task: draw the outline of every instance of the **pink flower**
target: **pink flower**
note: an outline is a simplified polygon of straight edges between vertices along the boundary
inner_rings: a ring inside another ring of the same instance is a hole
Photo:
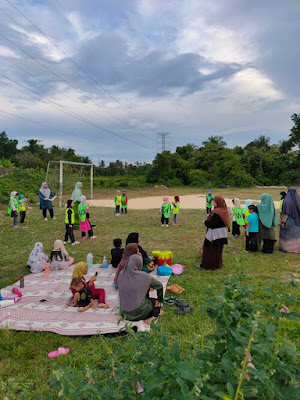
[[[283,304],[281,310],[280,308],[280,313],[290,313],[290,311],[288,307],[284,305]]]
[[[116,373],[114,371],[110,374],[110,378],[115,378],[116,377]]]
[[[253,369],[256,369],[253,363],[252,362],[248,362],[247,367],[249,367]],[[248,381],[252,378],[251,377],[248,373],[244,373],[246,374],[244,375],[246,380]],[[250,359],[251,357],[250,353],[248,353],[248,354],[250,355]]]
[[[138,382],[137,383],[137,390],[138,394],[139,394],[145,391],[144,390],[144,389],[142,385]]]

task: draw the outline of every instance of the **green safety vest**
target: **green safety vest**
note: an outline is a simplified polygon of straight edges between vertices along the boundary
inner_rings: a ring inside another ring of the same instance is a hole
[[[78,207],[78,211],[79,217],[81,221],[81,222],[85,222],[86,218],[87,211],[88,207],[88,204],[82,204],[84,205],[79,204]]]
[[[245,222],[243,216],[243,209],[241,208],[236,208],[234,205],[232,209],[233,211],[236,219],[236,223],[239,225],[245,225]]]
[[[282,208],[284,200],[283,198],[282,201],[281,199],[279,203],[280,213],[282,210]]]
[[[176,202],[173,207],[173,214],[179,214],[180,203],[178,202]]]
[[[10,200],[7,212],[8,215],[11,215],[12,211],[12,202],[14,203],[16,210],[17,213],[19,210],[19,205],[17,199],[13,198],[14,199],[10,199]]]
[[[165,204],[166,203],[162,204],[162,214],[163,214],[165,218],[170,218],[171,206],[170,202],[167,203]]]
[[[69,210],[73,211],[72,212],[71,217],[71,224],[75,224],[75,213],[73,209],[71,208],[67,208],[65,214],[65,223],[68,224],[69,224],[68,211]]]
[[[126,200],[127,196],[128,195],[123,195],[121,196],[122,208],[126,208],[127,206]]]
[[[122,197],[117,195],[115,198],[115,204],[117,205],[121,205]]]
[[[207,194],[206,197],[206,207],[208,208],[212,208],[212,204],[213,194]]]
[[[23,199],[18,201],[19,207],[19,211],[25,211],[26,209],[26,207],[23,201]]]

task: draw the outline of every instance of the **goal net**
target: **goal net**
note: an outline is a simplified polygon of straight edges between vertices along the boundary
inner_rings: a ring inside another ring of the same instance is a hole
[[[67,200],[71,198],[72,191],[74,190],[76,182],[82,182],[85,194],[89,190],[90,194],[90,198],[93,198],[93,164],[75,162],[65,161],[49,161],[48,163],[45,182],[47,182],[52,191],[58,195],[59,201],[59,206],[62,206]]]

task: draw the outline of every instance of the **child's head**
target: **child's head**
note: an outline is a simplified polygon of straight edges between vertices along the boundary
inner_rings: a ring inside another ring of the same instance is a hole
[[[67,208],[71,208],[75,205],[74,204],[73,200],[69,199],[67,202]]]
[[[25,197],[25,196],[21,194],[19,196],[18,194],[18,199],[19,201],[26,198]]]
[[[180,200],[179,196],[175,195],[177,196],[174,196],[174,198],[175,202],[179,202]]]
[[[257,213],[257,207],[254,205],[250,205],[249,204],[248,209],[250,213],[255,213],[253,212]]]
[[[212,189],[208,189],[207,191],[209,195],[210,194],[212,193]]]
[[[126,189],[123,189],[123,194],[124,196],[127,192]]]
[[[73,278],[71,284],[71,288],[75,290],[77,292],[78,292],[83,289],[84,285],[83,280],[82,282],[82,278],[76,277],[77,278]]]
[[[119,195],[120,194],[120,190],[117,190],[117,194]]]
[[[286,197],[287,193],[285,191],[282,191],[281,193],[280,191],[281,199],[282,200]]]
[[[166,194],[164,197],[163,195],[163,201],[164,203],[168,203],[169,202],[169,198]]]
[[[120,248],[122,245],[122,240],[119,238],[117,238],[113,240],[113,244],[115,248]]]

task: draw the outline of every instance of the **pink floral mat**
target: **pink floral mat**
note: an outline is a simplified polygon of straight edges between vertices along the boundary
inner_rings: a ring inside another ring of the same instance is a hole
[[[94,265],[94,267],[89,269],[87,277],[91,277],[98,270],[98,277],[96,283],[96,287],[101,287],[105,289],[106,293],[106,301],[110,308],[108,309],[90,309],[80,314],[76,308],[66,306],[71,297],[69,286],[72,273],[74,267],[71,267],[66,270],[51,272],[49,279],[45,278],[44,273],[34,274],[25,276],[25,287],[21,291],[23,295],[21,300],[13,305],[5,308],[0,308],[0,317],[5,313],[9,312],[11,316],[0,324],[1,328],[24,331],[44,331],[57,333],[63,335],[67,335],[78,336],[114,333],[118,332],[124,328],[126,321],[119,322],[120,318],[118,314],[119,301],[118,294],[113,285],[113,278],[116,270],[112,267],[105,269],[99,268],[99,265]],[[142,321],[129,323],[136,327],[138,331],[149,330],[149,326]],[[154,277],[162,282],[165,291],[169,276],[164,277],[158,276],[153,272]],[[11,286],[1,289],[1,293],[3,297],[10,292],[13,286],[20,287],[18,282]]]

